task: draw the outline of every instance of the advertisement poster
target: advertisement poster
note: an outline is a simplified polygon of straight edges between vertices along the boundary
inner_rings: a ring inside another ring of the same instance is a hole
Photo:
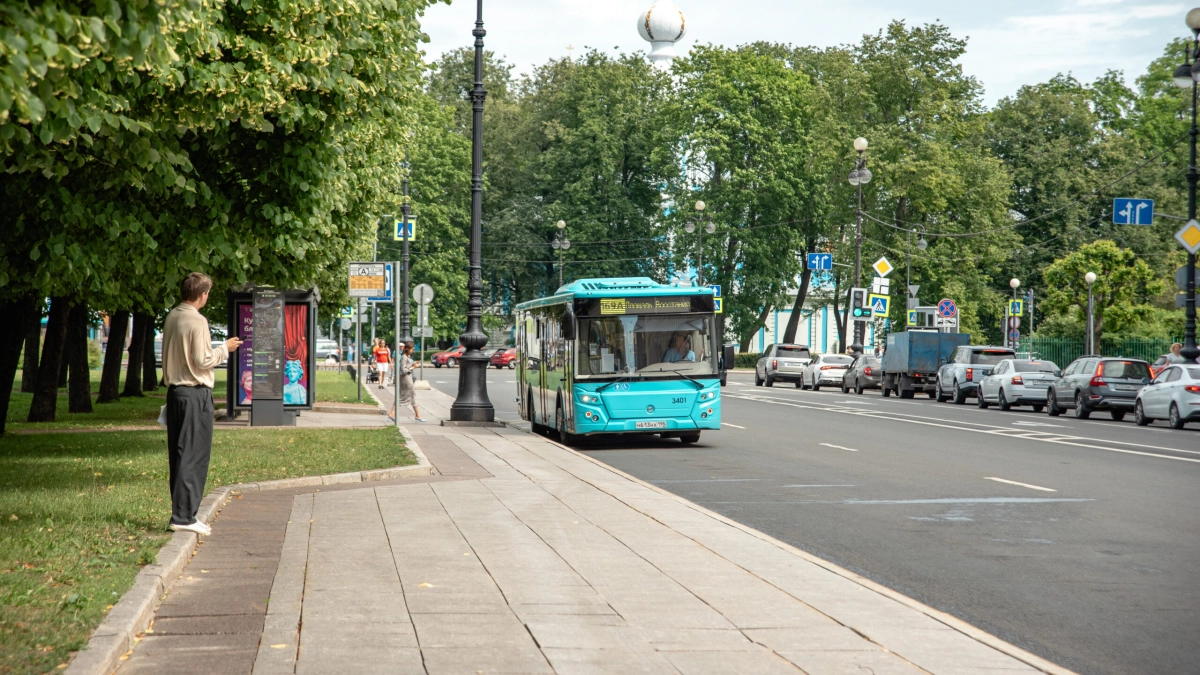
[[[309,375],[307,371],[309,362],[309,348],[307,332],[308,305],[287,303],[285,307],[284,322],[284,351],[285,355],[283,400],[285,405],[304,405],[308,403]],[[238,352],[236,365],[237,383],[235,390],[238,405],[248,406],[252,403],[253,380],[253,311],[251,303],[238,303],[237,308],[237,334],[245,343]]]
[[[283,400],[285,405],[303,405],[307,403],[309,374],[305,370],[305,366],[308,362],[307,319],[308,305],[288,304],[285,308],[284,336],[285,358],[284,376],[285,380]]]

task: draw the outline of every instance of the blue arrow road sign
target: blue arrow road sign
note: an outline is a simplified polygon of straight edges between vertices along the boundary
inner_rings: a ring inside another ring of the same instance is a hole
[[[717,284],[707,286],[713,291],[713,298],[722,298],[722,292],[721,285]]]
[[[833,265],[831,253],[807,253],[807,268],[811,270],[832,270]]]
[[[1113,204],[1113,224],[1148,225],[1153,225],[1154,205],[1154,200],[1131,198],[1115,198]]]

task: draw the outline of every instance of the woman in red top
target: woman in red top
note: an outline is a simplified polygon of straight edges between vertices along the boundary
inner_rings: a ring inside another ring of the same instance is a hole
[[[386,386],[387,376],[390,358],[390,351],[383,339],[378,339],[372,353],[375,357],[376,366],[380,375],[378,388],[383,390]]]

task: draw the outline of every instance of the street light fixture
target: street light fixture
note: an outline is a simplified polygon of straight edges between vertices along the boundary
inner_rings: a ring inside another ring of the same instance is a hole
[[[925,227],[921,225],[917,225],[916,227],[909,229],[907,240],[908,241],[906,282],[908,288],[911,288],[911,254],[912,242],[911,237],[914,232],[921,231],[917,244],[918,251],[923,251],[927,248],[928,244],[923,235]]]
[[[1087,284],[1088,288],[1087,317],[1087,354],[1095,354],[1094,335],[1094,308],[1092,287],[1097,279],[1097,275],[1093,272],[1089,272],[1085,274],[1084,279]]]
[[[473,117],[472,132],[471,226],[470,233],[467,319],[465,332],[459,338],[466,351],[460,358],[458,394],[450,409],[450,422],[485,424],[494,422],[494,408],[488,398],[486,376],[489,360],[481,350],[487,344],[488,338],[482,327],[482,272],[481,268],[483,157],[483,115],[486,92],[482,84],[485,29],[482,17],[482,0],[477,0],[477,19],[472,33],[475,38],[474,84],[471,93]]]
[[[703,241],[703,236],[704,232],[713,234],[716,228],[714,223],[710,221],[706,223],[698,235],[697,272],[698,286],[704,286],[702,259]],[[689,234],[697,231],[697,223],[690,220],[684,226],[685,231]],[[695,203],[695,209],[699,215],[703,212],[706,206],[702,200]]]
[[[1185,62],[1175,69],[1173,79],[1176,85],[1182,88],[1192,88],[1192,110],[1189,134],[1190,156],[1189,167],[1186,175],[1188,183],[1188,221],[1196,219],[1196,204],[1197,182],[1200,177],[1197,167],[1197,138],[1199,133],[1197,125],[1197,84],[1200,80],[1200,27],[1200,8],[1195,8],[1186,13],[1185,22],[1193,34],[1193,44],[1186,57]],[[1180,353],[1187,362],[1195,362],[1200,355],[1200,351],[1196,344],[1196,328],[1195,277],[1196,254],[1188,252],[1185,276],[1185,327],[1184,346]],[[1184,77],[1184,73],[1190,73],[1191,81]]]
[[[855,280],[854,287],[861,287],[861,281],[862,219],[863,215],[862,204],[862,186],[869,183],[873,176],[870,170],[866,166],[866,161],[863,155],[868,146],[868,141],[862,137],[858,137],[853,142],[853,148],[858,154],[854,168],[848,176],[849,183],[857,188],[856,223]],[[854,342],[850,347],[850,355],[862,355],[865,327],[865,322],[859,321],[854,321]]]
[[[1018,347],[1018,340],[1012,337],[1012,334],[1016,329],[1012,320],[1011,312],[1007,312],[1010,316],[1009,324],[1006,328],[1006,341],[1010,343],[1013,350],[1015,351]],[[1020,285],[1020,280],[1016,278],[1012,278],[1009,283],[1010,287],[1013,291],[1013,300],[1017,300],[1017,290]]]
[[[565,233],[566,222],[560,219],[556,224],[559,232],[551,243],[551,247],[559,252],[559,263],[558,267],[559,277],[559,286],[563,286],[563,261],[562,256],[564,251],[569,249],[571,244]]]

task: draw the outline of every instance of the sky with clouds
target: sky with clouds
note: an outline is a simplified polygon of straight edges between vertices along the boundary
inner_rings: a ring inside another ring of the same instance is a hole
[[[864,33],[875,33],[896,18],[912,25],[938,21],[947,25],[955,36],[968,38],[968,49],[962,60],[965,71],[983,82],[987,104],[1016,92],[1021,85],[1041,82],[1062,71],[1088,82],[1110,69],[1122,70],[1130,84],[1163,49],[1169,40],[1189,34],[1182,20],[1191,5],[1149,0],[1011,0],[972,4],[961,0],[895,0],[890,2],[830,0],[674,0],[687,17],[688,33],[676,48],[682,55],[696,42],[732,46],[760,40],[821,47],[858,42]],[[654,0],[484,0],[485,46],[516,66],[516,72],[526,72],[550,59],[580,53],[585,46],[615,52],[649,51],[636,32],[636,21]],[[473,44],[475,1],[458,0],[429,7],[421,23],[431,42],[423,46],[429,61],[450,49]]]

